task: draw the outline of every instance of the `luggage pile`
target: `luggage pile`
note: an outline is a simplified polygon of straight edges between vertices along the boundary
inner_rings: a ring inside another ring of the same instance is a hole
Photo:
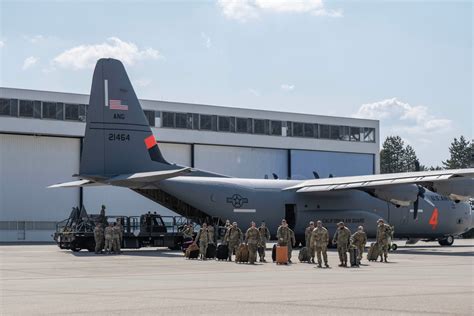
[[[200,251],[199,250],[199,246],[195,243],[193,243],[189,245],[185,251],[185,257],[188,259],[197,259],[199,256]]]

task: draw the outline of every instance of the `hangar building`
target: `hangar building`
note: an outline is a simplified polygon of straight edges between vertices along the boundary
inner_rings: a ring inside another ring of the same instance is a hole
[[[238,177],[273,179],[273,173],[280,178],[311,179],[315,170],[321,177],[379,173],[379,121],[303,114],[151,100],[140,100],[164,157],[171,162]],[[166,215],[172,212],[130,190],[122,188],[98,188],[46,189],[48,185],[73,180],[72,175],[78,173],[82,139],[84,135],[89,95],[8,88],[0,88],[0,242],[35,241],[50,241],[56,222],[68,217],[71,207],[83,204],[89,213],[97,213],[101,204],[106,204],[108,215],[138,215],[150,210]]]

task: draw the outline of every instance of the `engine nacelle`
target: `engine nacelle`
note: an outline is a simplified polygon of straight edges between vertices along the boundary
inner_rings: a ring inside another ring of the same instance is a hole
[[[373,194],[376,197],[382,200],[401,206],[408,206],[416,200],[419,192],[418,186],[414,184],[401,184],[397,185],[393,185],[385,187],[378,187],[374,189]]]
[[[460,177],[444,181],[436,182],[433,183],[433,190],[439,194],[446,196],[455,201],[467,201],[469,198],[474,196],[474,178],[469,178]]]

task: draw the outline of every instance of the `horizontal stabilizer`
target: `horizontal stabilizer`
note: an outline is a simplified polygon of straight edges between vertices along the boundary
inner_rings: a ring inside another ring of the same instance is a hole
[[[116,185],[121,184],[132,183],[149,183],[158,182],[166,179],[184,175],[191,172],[192,168],[186,166],[186,168],[171,170],[145,172],[130,174],[121,175],[111,178],[106,181],[107,183]]]
[[[46,188],[69,188],[82,187],[101,186],[105,184],[98,183],[90,180],[78,180],[76,181],[61,183],[49,186]]]

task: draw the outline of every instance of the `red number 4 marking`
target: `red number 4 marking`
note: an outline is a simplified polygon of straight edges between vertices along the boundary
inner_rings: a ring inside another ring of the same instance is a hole
[[[430,218],[429,223],[432,227],[433,230],[436,229],[436,228],[438,224],[438,210],[439,209],[435,208]]]

